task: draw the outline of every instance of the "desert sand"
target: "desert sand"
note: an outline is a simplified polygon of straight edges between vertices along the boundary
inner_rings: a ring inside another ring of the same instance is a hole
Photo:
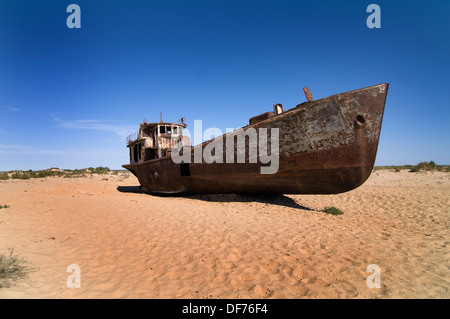
[[[368,181],[356,190],[336,195],[284,195],[271,197],[225,194],[176,197],[158,197],[139,192],[137,178],[127,173],[116,175],[96,175],[79,178],[50,177],[42,179],[0,181],[0,204],[11,206],[0,210],[0,253],[7,254],[9,248],[35,268],[28,278],[12,287],[0,289],[0,298],[212,298],[450,298],[449,252],[450,174],[443,172],[418,172],[379,170],[373,172]],[[68,288],[68,265],[77,265],[80,270],[80,288]],[[379,266],[380,288],[367,286],[372,274],[366,270],[372,263]],[[343,211],[344,215],[334,216],[320,212],[325,206],[335,206]]]

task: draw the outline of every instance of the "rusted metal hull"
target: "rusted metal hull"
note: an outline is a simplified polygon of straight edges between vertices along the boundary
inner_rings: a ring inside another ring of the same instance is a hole
[[[259,193],[282,194],[333,194],[349,191],[363,184],[369,176],[374,166],[379,140],[388,87],[386,83],[327,97],[323,99],[303,103],[292,109],[243,128],[268,128],[279,128],[279,170],[273,174],[261,174],[262,163],[225,163],[202,163],[178,164],[174,163],[170,156],[135,164],[122,165],[137,177],[144,191],[157,194],[171,194],[184,193],[188,194],[211,193]],[[217,139],[195,146],[203,148]],[[221,137],[224,141],[228,138],[234,138],[231,133]]]

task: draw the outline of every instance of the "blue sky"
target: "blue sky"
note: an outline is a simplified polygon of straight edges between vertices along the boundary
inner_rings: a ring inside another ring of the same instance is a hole
[[[385,82],[390,84],[376,165],[401,165],[433,160],[439,164],[450,164],[450,1],[352,1],[222,0],[106,1],[62,0],[46,1],[0,0],[0,171],[17,169],[74,168],[104,165],[116,170],[129,161],[125,143],[126,136],[136,130],[142,120],[159,121],[160,111],[165,121],[176,121],[183,115],[192,131],[194,120],[202,119],[204,128],[216,127],[222,130],[245,126],[250,117],[271,110],[274,103],[282,103],[286,109],[305,101],[302,87],[308,86],[316,99],[339,93]],[[381,29],[370,29],[366,26],[367,6],[373,2],[381,7]],[[66,7],[73,2],[81,7],[81,29],[68,29]]]

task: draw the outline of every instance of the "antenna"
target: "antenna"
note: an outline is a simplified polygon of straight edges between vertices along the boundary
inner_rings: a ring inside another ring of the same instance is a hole
[[[163,123],[162,114],[162,112],[160,112],[160,122]]]

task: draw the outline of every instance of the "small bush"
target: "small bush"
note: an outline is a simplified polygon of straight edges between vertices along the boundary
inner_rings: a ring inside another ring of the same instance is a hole
[[[30,267],[26,261],[13,255],[13,249],[10,249],[9,255],[4,255],[0,254],[0,288],[8,288],[15,284],[18,281],[23,280],[27,278],[27,274],[35,270]]]
[[[105,174],[109,172],[111,170],[107,167],[103,167],[99,166],[100,167],[96,167],[91,173],[101,174]]]
[[[376,171],[376,170],[385,169],[394,170],[394,172],[397,172],[403,169],[407,169],[411,172],[428,171],[439,171],[446,172],[450,171],[450,166],[448,165],[439,165],[434,162],[435,161],[432,161],[428,162],[421,162],[416,165],[391,166],[375,166],[373,170]]]
[[[76,169],[70,173],[73,175],[82,175],[87,173],[87,169]]]
[[[4,205],[0,205],[0,209],[5,208],[9,208],[10,206],[6,204]]]
[[[438,167],[434,161],[429,161],[431,162],[421,162],[416,165],[416,166],[411,168],[410,172],[418,172],[422,170],[428,171],[437,170],[438,168]]]
[[[112,171],[107,167],[102,167],[100,166],[95,168],[91,167],[82,169],[77,169],[71,170],[67,169],[65,170],[61,170],[54,168],[43,170],[35,171],[31,170],[25,171],[20,171],[0,172],[0,180],[15,179],[21,179],[26,180],[32,178],[43,178],[56,176],[68,178],[73,177],[84,177],[88,174],[104,174],[111,173],[117,175],[117,171]]]
[[[30,179],[30,175],[28,173],[22,172],[16,171],[18,172],[13,173],[11,176],[12,179]]]
[[[327,214],[336,215],[340,215],[344,214],[344,212],[337,208],[333,206],[331,207],[326,207],[321,211]]]

